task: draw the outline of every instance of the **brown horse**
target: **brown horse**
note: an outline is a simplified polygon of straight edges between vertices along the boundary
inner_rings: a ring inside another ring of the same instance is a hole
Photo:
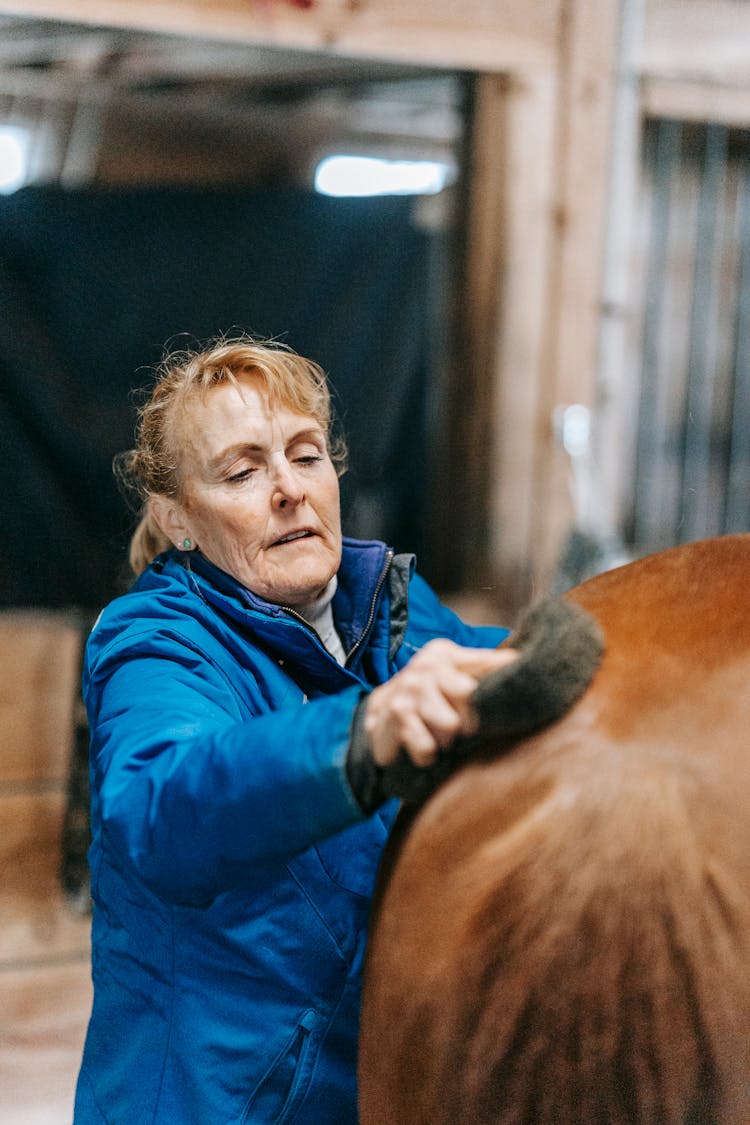
[[[594,617],[604,635],[605,655],[587,690],[563,718],[493,758],[470,762],[444,782],[425,803],[405,808],[390,847],[373,921],[364,989],[360,1055],[361,1125],[746,1125],[750,1119],[750,534],[699,542],[664,552],[593,578],[565,596]]]

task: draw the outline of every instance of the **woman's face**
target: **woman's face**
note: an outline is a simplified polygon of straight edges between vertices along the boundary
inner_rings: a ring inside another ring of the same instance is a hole
[[[179,546],[186,537],[211,561],[268,602],[294,607],[304,606],[321,593],[339,567],[341,556],[340,496],[337,474],[328,454],[325,434],[315,419],[278,404],[272,410],[261,382],[250,373],[237,376],[237,386],[228,381],[211,389],[205,397],[188,400],[178,425],[183,493],[179,501],[163,497],[154,499],[154,515],[168,536]]]

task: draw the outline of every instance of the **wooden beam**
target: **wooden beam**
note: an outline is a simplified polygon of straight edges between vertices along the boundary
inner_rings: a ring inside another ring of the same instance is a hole
[[[644,115],[656,118],[672,118],[685,121],[718,123],[746,129],[750,124],[750,79],[746,85],[731,85],[710,80],[688,80],[646,75],[641,82],[641,108]],[[750,38],[747,47],[750,52]]]
[[[644,33],[640,55],[637,61],[638,69],[643,76],[700,83],[707,82],[721,86],[750,87],[750,6],[746,0],[646,0]]]
[[[313,8],[302,12],[286,0],[0,0],[0,10],[18,15],[224,39],[289,48],[330,51],[339,54],[495,73],[536,64],[554,55],[559,0],[504,0],[503,4],[474,0],[468,8],[456,6],[452,0],[412,0],[408,5],[399,0],[317,0]]]

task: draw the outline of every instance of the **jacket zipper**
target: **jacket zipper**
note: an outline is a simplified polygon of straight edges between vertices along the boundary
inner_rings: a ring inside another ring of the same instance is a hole
[[[377,602],[391,567],[394,554],[393,549],[388,549],[384,566],[375,589],[371,602],[369,614],[365,627],[360,637],[346,656],[345,666],[349,664],[350,659],[355,655],[364,642],[374,622]],[[297,611],[289,606],[280,607],[294,619],[305,627],[320,643],[324,647],[318,633],[308,621]]]
[[[376,611],[376,605],[384,584],[389,573],[394,555],[393,549],[388,549],[385,563],[371,601],[370,611],[366,625],[360,637],[346,656],[346,665],[348,665],[351,659],[363,644],[373,624]]]

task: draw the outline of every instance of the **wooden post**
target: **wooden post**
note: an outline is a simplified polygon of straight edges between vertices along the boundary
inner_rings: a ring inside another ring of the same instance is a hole
[[[503,156],[502,215],[497,235],[500,245],[499,317],[495,369],[492,490],[490,507],[491,555],[498,597],[514,606],[526,600],[532,579],[531,564],[535,523],[536,491],[536,446],[539,439],[540,398],[543,384],[545,324],[549,313],[549,263],[553,240],[552,203],[556,172],[555,111],[559,85],[551,67],[510,79],[506,95]]]
[[[577,403],[593,409],[596,398],[601,289],[610,165],[610,130],[620,12],[620,0],[567,0],[560,13],[557,57],[547,65],[514,74],[508,84],[503,128],[505,169],[502,214],[496,236],[501,246],[500,309],[497,346],[493,472],[490,517],[492,532],[491,554],[496,584],[506,602],[517,606],[546,590],[567,532],[576,521],[567,457],[554,438],[553,415],[556,407]]]
[[[466,141],[461,180],[457,185],[456,232],[453,250],[455,280],[444,300],[449,323],[447,353],[440,361],[439,417],[436,421],[438,455],[432,458],[436,486],[431,500],[431,553],[435,579],[444,592],[488,583],[491,573],[490,556],[491,542],[489,513],[493,474],[496,468],[493,441],[500,275],[501,241],[498,235],[503,226],[503,185],[505,177],[505,144],[504,125],[508,80],[504,75],[483,75],[474,79],[468,111],[472,125]]]
[[[619,0],[572,0],[566,5],[560,36],[559,92],[556,151],[556,191],[552,206],[552,242],[541,392],[537,417],[537,460],[535,473],[531,565],[536,584],[543,586],[548,582],[568,530],[576,523],[567,456],[555,439],[552,420],[555,408],[578,402],[593,411],[596,404],[598,348],[611,146],[611,119],[615,81],[620,9]]]

